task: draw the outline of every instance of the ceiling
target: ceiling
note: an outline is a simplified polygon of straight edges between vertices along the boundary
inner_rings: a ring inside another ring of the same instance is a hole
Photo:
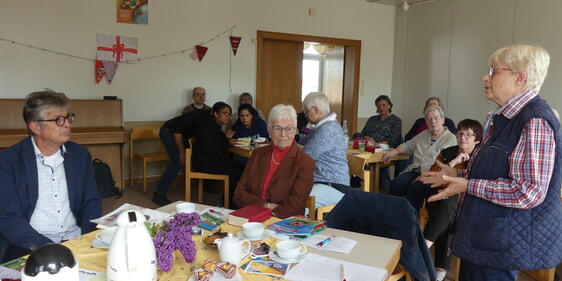
[[[398,6],[402,4],[402,0],[366,0],[366,1],[374,3],[389,5]],[[410,4],[410,5],[422,2],[429,2],[432,0],[407,0],[408,4]]]

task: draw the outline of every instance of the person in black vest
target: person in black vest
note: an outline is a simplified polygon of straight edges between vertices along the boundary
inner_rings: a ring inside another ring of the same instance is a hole
[[[553,268],[562,262],[562,211],[560,199],[560,187],[562,176],[562,160],[560,123],[548,104],[537,94],[547,74],[550,56],[541,46],[513,45],[498,49],[489,59],[490,69],[482,78],[487,98],[498,105],[498,109],[490,113],[485,123],[482,144],[475,149],[466,169],[457,173],[441,163],[442,172],[427,172],[422,175],[424,182],[437,186],[449,182],[448,186],[429,198],[429,202],[461,194],[456,233],[453,242],[453,253],[461,258],[460,280],[517,280],[517,270]],[[461,174],[465,177],[455,177]]]
[[[158,184],[153,198],[153,202],[161,206],[162,206],[172,203],[167,197],[167,193],[178,173],[185,164],[185,148],[189,146],[188,139],[195,136],[196,127],[199,119],[210,114],[210,109],[204,109],[204,108],[187,112],[181,115],[166,121],[160,129],[159,134],[161,140],[170,158],[170,164],[162,176]]]

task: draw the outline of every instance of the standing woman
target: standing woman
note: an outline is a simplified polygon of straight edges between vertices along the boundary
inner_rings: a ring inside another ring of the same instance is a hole
[[[375,103],[378,115],[371,116],[367,122],[361,133],[367,140],[375,142],[387,142],[392,149],[402,143],[402,124],[401,119],[392,113],[392,108],[393,104],[387,95],[381,95],[375,99]]]
[[[213,106],[209,116],[199,121],[196,131],[196,137],[193,149],[193,168],[195,171],[214,174],[228,174],[230,185],[230,198],[231,198],[237,183],[243,170],[243,166],[237,162],[233,161],[228,158],[228,149],[234,144],[236,140],[232,138],[233,132],[227,129],[226,133],[222,131],[222,126],[229,123],[231,116],[231,107],[227,104],[223,102],[216,102]]]
[[[410,187],[410,184],[418,178],[422,172],[429,171],[435,160],[441,151],[448,147],[456,145],[456,137],[444,125],[445,119],[443,111],[440,106],[432,105],[425,110],[424,115],[428,129],[419,134],[412,139],[385,153],[382,159],[382,163],[387,163],[391,158],[400,153],[409,155],[413,155],[413,163],[408,166],[401,174],[390,183],[389,194],[401,196],[405,195]]]
[[[511,45],[495,51],[489,59],[489,70],[482,78],[486,98],[497,104],[498,108],[489,114],[485,122],[482,144],[475,149],[466,169],[457,173],[441,163],[442,171],[425,173],[423,181],[437,187],[444,183],[450,184],[427,200],[431,202],[462,193],[452,251],[461,259],[460,270],[460,281],[491,280],[517,280],[517,270],[553,268],[562,262],[562,212],[560,196],[560,187],[562,180],[562,138],[559,122],[549,105],[537,94],[548,72],[550,56],[541,46]]]
[[[253,108],[251,104],[241,104],[238,109],[238,118],[232,127],[232,131],[234,131],[233,138],[237,139],[243,137],[250,137],[254,139],[261,137],[269,139],[269,134],[267,130],[267,124],[263,119],[258,116],[257,109]]]
[[[315,167],[315,162],[309,155],[299,148],[298,144],[294,140],[297,124],[295,109],[289,105],[277,105],[269,112],[268,127],[272,141],[272,145],[258,148],[254,150],[246,165],[244,172],[236,188],[233,201],[237,206],[242,207],[249,205],[257,205],[272,209],[274,216],[284,218],[295,215],[304,215],[306,201],[312,188],[314,179],[313,174]]]

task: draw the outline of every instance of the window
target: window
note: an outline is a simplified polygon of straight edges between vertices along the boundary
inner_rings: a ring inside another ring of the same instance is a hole
[[[323,92],[324,74],[324,68],[325,56],[320,54],[314,49],[311,43],[308,48],[303,51],[304,55],[303,57],[302,84],[302,94],[301,101],[311,92]]]

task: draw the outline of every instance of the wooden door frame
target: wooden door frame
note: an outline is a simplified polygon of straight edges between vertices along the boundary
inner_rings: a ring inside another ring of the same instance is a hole
[[[262,88],[262,65],[259,64],[263,61],[263,52],[262,48],[264,40],[280,40],[304,42],[316,42],[326,44],[340,45],[345,47],[344,83],[342,97],[342,107],[343,113],[340,121],[347,120],[350,132],[357,132],[357,126],[359,80],[360,74],[361,40],[355,40],[303,35],[272,32],[257,30],[257,62],[256,85],[256,97]]]

